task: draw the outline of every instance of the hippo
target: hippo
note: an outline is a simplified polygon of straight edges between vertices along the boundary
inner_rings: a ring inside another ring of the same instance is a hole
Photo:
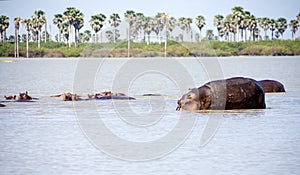
[[[258,81],[261,85],[263,88],[265,93],[281,92],[285,92],[285,89],[283,84],[275,80],[260,80],[262,81]]]
[[[16,95],[12,96],[4,96],[4,100],[16,100]]]
[[[0,107],[5,107],[6,105],[0,103]]]
[[[145,94],[144,94],[141,96],[147,97],[151,97],[154,96],[152,97],[163,96],[161,94],[149,93]]]
[[[97,93],[94,95],[88,95],[88,98],[91,99],[101,98],[104,99],[112,99],[112,98],[116,99],[118,99],[115,97],[125,97],[127,96],[123,93],[113,93],[110,91],[106,91],[98,93]],[[103,98],[103,97],[107,97],[108,98]],[[120,99],[122,98],[117,98]],[[113,97],[111,98],[109,97]]]
[[[33,99],[30,95],[29,97],[27,90],[25,93],[19,93],[18,100],[32,100]]]
[[[265,100],[265,96],[264,91],[260,83],[255,80],[250,78],[238,77],[234,77],[229,79],[221,80],[217,80],[209,82],[198,88],[194,88],[190,90],[187,94],[184,94],[178,102],[178,106],[175,110],[220,110],[243,109],[266,109]]]

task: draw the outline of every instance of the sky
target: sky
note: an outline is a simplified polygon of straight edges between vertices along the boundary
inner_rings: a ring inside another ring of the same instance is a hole
[[[102,13],[108,17],[113,13],[118,13],[123,21],[124,17],[124,12],[127,10],[132,10],[143,13],[148,16],[154,16],[159,12],[166,12],[175,18],[184,17],[190,17],[194,19],[196,16],[201,15],[206,18],[206,25],[203,29],[204,32],[209,29],[213,29],[215,34],[217,34],[216,29],[213,25],[213,17],[218,14],[225,16],[231,12],[231,7],[240,6],[249,11],[257,17],[267,17],[277,19],[280,17],[284,17],[289,21],[296,18],[296,16],[300,11],[300,0],[175,0],[110,0],[106,1],[102,0],[0,0],[0,15],[5,15],[10,17],[10,26],[7,32],[7,36],[14,34],[13,19],[18,16],[22,18],[30,18],[33,14],[35,10],[45,10],[48,21],[52,21],[54,14],[63,13],[67,7],[75,7],[85,14],[85,25],[82,31],[86,29],[92,30],[88,22],[91,15]],[[284,34],[284,38],[291,38],[291,33],[289,27]],[[51,23],[51,28],[53,35],[57,31],[55,26]],[[20,30],[20,33],[25,32],[23,25]],[[196,27],[193,23],[193,27],[196,31]],[[298,32],[296,36],[300,36],[300,32]]]

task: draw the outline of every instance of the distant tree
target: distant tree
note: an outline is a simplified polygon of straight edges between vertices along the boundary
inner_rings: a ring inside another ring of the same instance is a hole
[[[119,25],[121,21],[120,18],[119,14],[115,13],[113,13],[110,17],[109,22],[112,27],[114,27],[113,34],[113,41],[115,44],[116,40],[116,29]]]
[[[153,30],[153,21],[154,19],[150,17],[145,17],[145,19],[144,19],[142,24],[144,32],[145,32],[146,35],[147,33],[147,39],[148,37],[147,41],[147,45],[151,44],[150,43],[150,35]]]
[[[131,29],[135,19],[136,15],[136,13],[132,10],[128,10],[124,13],[125,19],[128,23],[129,24],[128,29],[128,35],[127,33],[128,37],[127,35],[128,39],[127,37],[128,43],[128,51],[127,56],[130,57],[130,47],[131,33]]]
[[[234,34],[235,41],[239,41],[239,36],[240,26],[243,19],[244,10],[243,7],[238,6],[236,7],[235,7],[231,9],[232,13],[232,19],[231,19],[233,23],[234,23],[236,27],[235,30],[232,30]]]
[[[100,14],[95,15],[91,16],[91,18],[89,22],[90,22],[91,26],[95,33],[95,42],[98,42],[98,32],[102,30],[100,29],[102,29],[104,25],[104,21],[106,20],[106,16],[105,15],[100,13]]]
[[[213,30],[210,30],[210,29],[206,31],[206,38],[209,40],[213,40],[214,38]]]
[[[119,30],[115,29],[117,30],[112,31],[110,30],[106,31],[106,37],[109,41],[110,42],[114,42],[120,37]]]
[[[292,36],[292,40],[295,40],[296,36],[296,32],[297,32],[299,26],[299,22],[296,20],[291,20],[289,24],[290,30],[291,28]]]
[[[270,23],[271,37],[272,41],[274,38],[274,32],[276,28],[277,22],[276,24],[276,20],[272,19],[270,19],[269,23]]]
[[[200,35],[200,42],[202,39],[202,29],[205,25],[205,18],[202,16],[200,15],[196,17],[196,24],[200,32],[199,37]]]
[[[1,38],[1,42],[5,42],[6,40],[6,31],[9,26],[9,17],[2,15],[0,17],[0,28]]]
[[[222,32],[222,22],[224,18],[222,15],[215,15],[214,18],[214,26],[218,27],[217,28],[219,39],[220,41],[222,37],[220,35]]]
[[[46,21],[45,12],[41,10],[36,10],[34,13],[34,15],[32,21],[33,24],[37,30],[36,29],[37,35],[38,48],[40,48],[40,43],[42,31],[42,27],[46,24]]]
[[[61,14],[56,14],[55,16],[54,14],[53,24],[55,24],[57,26],[58,30],[58,37],[57,41],[60,42],[61,42],[61,37],[62,27],[61,26],[63,22],[63,15]]]
[[[264,40],[268,39],[267,38],[267,30],[269,29],[270,25],[270,19],[266,17],[262,18],[257,19],[259,20],[259,24],[260,26],[264,31]]]
[[[279,18],[277,21],[277,26],[276,27],[282,38],[283,40],[283,34],[287,28],[287,20],[284,18]]]
[[[26,56],[28,59],[29,55],[29,33],[31,29],[31,19],[24,19],[23,18],[22,23],[24,26],[26,30]]]
[[[21,18],[20,17],[16,17],[14,18],[15,30],[15,38],[18,38],[16,39],[15,40],[15,53],[14,51],[15,58],[19,58],[19,38],[18,40],[19,32]]]

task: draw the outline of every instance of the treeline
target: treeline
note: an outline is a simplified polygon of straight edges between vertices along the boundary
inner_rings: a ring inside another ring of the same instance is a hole
[[[149,45],[144,42],[135,42],[131,43],[130,57],[165,57],[163,56],[172,57],[211,57],[234,56],[288,56],[300,55],[300,40],[272,40],[264,41],[264,40],[253,42],[224,42],[216,41],[188,42],[176,42],[168,39],[168,46],[165,52],[164,43],[153,43]],[[44,58],[81,57],[93,57],[97,58],[102,57],[106,58],[111,57],[128,57],[128,42],[126,41],[116,43],[79,43],[77,47],[70,47],[62,42],[52,42],[41,43],[41,48],[38,48],[37,44],[33,42],[29,43],[30,48],[29,53],[30,57]],[[0,43],[0,57],[14,57],[14,43],[7,42],[5,43]],[[26,43],[21,42],[20,45],[20,57],[26,57]]]
[[[219,33],[215,35],[212,30],[207,30],[203,39],[202,29],[206,24],[206,20],[204,16],[200,15],[194,18],[186,17],[175,18],[166,13],[159,13],[152,17],[143,15],[145,14],[129,10],[124,13],[125,20],[128,24],[128,28],[126,34],[127,47],[129,57],[130,42],[144,42],[148,45],[155,41],[150,41],[152,35],[156,35],[155,42],[160,43],[165,41],[165,52],[167,52],[167,40],[174,40],[178,42],[200,42],[203,40],[215,40],[233,42],[245,41],[268,40],[283,39],[283,35],[289,26],[292,33],[291,39],[295,40],[300,20],[300,12],[288,23],[285,18],[271,19],[267,17],[257,17],[241,7],[235,7],[230,10],[233,12],[225,16],[219,14],[214,16],[214,25]],[[63,13],[54,15],[52,21],[46,19],[44,10],[36,10],[31,18],[14,17],[14,21],[15,35],[6,36],[6,31],[9,26],[9,17],[2,15],[0,18],[0,24],[1,42],[9,41],[15,43],[14,50],[14,56],[19,58],[19,41],[26,42],[27,58],[29,55],[29,42],[36,42],[39,49],[42,41],[46,43],[52,38],[47,30],[47,23],[52,23],[57,26],[58,32],[55,36],[55,41],[59,42],[63,42],[71,47],[73,43],[76,48],[78,43],[91,42],[97,43],[102,42],[102,35],[103,27],[108,23],[112,28],[112,30],[108,30],[104,33],[108,41],[114,43],[120,40],[120,31],[118,28],[122,21],[119,14],[113,12],[109,17],[101,13],[91,16],[89,20],[91,30],[80,31],[84,26],[84,15],[80,10],[73,7],[68,7]],[[19,35],[20,22],[26,30],[26,34]],[[199,33],[193,31],[191,26],[194,22],[199,29]],[[271,38],[267,34],[269,29],[271,32]],[[261,29],[264,33],[263,38],[261,35]],[[175,35],[175,30],[180,31]]]

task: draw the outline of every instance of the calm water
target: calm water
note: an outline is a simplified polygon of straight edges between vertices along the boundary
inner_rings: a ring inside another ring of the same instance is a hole
[[[43,59],[9,59],[10,62],[0,62],[0,96],[16,94],[27,90],[33,97],[40,98],[37,102],[28,103],[24,102],[20,103],[6,102],[6,107],[0,109],[0,174],[173,174],[299,174],[300,168],[300,57],[235,57],[237,58],[165,59]],[[175,111],[177,99],[189,88],[199,86],[212,79],[233,77],[242,76],[258,79],[275,79],[284,83],[287,93],[266,94],[267,110],[242,110],[193,113]],[[105,90],[125,93],[136,98],[136,101],[91,101],[65,102],[58,98],[52,98],[48,96],[65,92],[74,92],[83,96]],[[146,93],[160,93],[163,97],[142,97]]]

